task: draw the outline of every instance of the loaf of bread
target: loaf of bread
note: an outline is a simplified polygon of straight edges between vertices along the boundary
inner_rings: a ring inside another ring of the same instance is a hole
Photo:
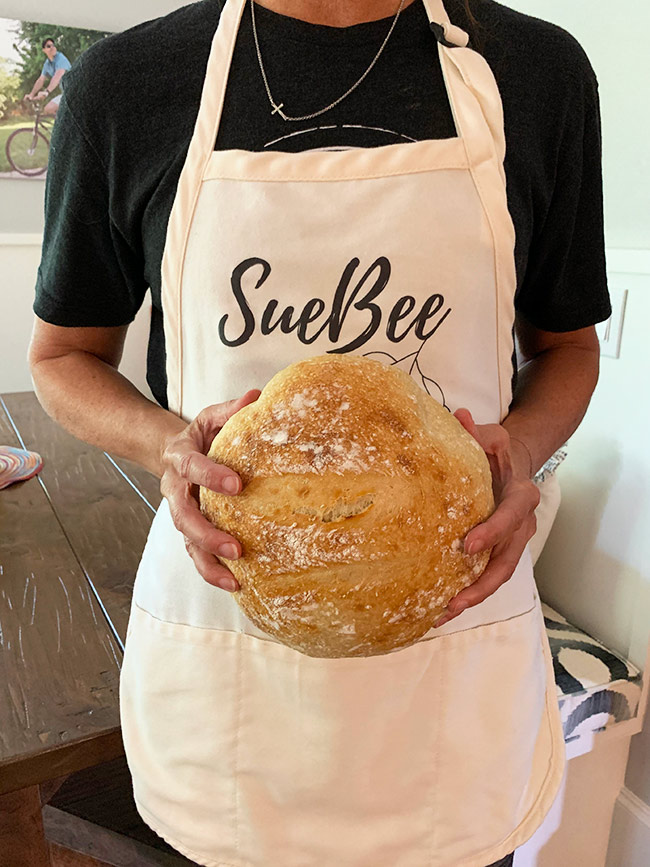
[[[478,578],[489,560],[489,551],[471,557],[463,553],[463,539],[470,529],[487,518],[494,508],[489,464],[484,451],[453,416],[400,369],[362,356],[333,354],[314,357],[288,366],[269,381],[258,400],[233,415],[214,439],[208,456],[240,474],[244,488],[233,497],[200,488],[202,514],[242,543],[243,556],[237,561],[222,560],[241,585],[234,596],[248,618],[261,630],[294,649],[313,657],[347,657],[383,654],[413,644],[431,628],[451,598]]]

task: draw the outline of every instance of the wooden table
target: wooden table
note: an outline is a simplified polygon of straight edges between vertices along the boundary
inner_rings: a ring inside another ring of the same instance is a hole
[[[117,459],[69,435],[45,415],[32,392],[0,396],[0,443],[37,451],[45,463],[38,477],[0,490],[0,864],[32,865],[49,864],[40,807],[68,774],[112,759],[124,753],[120,730],[118,696],[119,675],[135,573],[160,496],[157,479],[131,462]]]

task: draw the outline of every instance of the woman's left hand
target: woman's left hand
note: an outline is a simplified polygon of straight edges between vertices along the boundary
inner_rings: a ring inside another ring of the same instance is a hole
[[[454,414],[463,427],[474,437],[486,452],[492,473],[495,510],[487,520],[473,528],[464,539],[464,553],[473,554],[492,548],[491,558],[479,579],[456,595],[449,603],[445,612],[434,626],[438,627],[448,622],[468,608],[478,604],[492,594],[511,577],[528,542],[536,531],[536,519],[534,513],[540,498],[538,487],[528,477],[528,455],[519,440],[512,440],[507,430],[499,424],[476,425],[468,409],[459,409]]]

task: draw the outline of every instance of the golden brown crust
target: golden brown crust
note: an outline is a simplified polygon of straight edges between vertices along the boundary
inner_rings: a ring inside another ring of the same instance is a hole
[[[472,527],[486,519],[494,508],[489,465],[484,452],[458,421],[399,368],[356,355],[323,355],[292,364],[272,378],[258,399],[231,417],[212,443],[208,456],[240,473],[245,489],[234,498],[201,488],[201,510],[214,524],[241,541],[244,555],[237,561],[224,561],[242,587],[234,596],[254,625],[296,650],[315,657],[370,656],[413,644],[431,628],[451,597],[477,579],[487,564],[489,552],[467,557],[462,550],[463,538]]]

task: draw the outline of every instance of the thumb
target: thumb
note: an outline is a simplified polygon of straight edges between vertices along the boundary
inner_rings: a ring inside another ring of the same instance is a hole
[[[233,415],[245,406],[255,402],[259,397],[262,392],[258,389],[251,389],[240,397],[217,405],[220,409],[223,416],[223,425]]]
[[[244,407],[256,401],[262,392],[258,389],[251,389],[239,398],[208,406],[199,413],[195,420],[196,426],[202,435],[205,443],[209,445],[214,437],[230,417]]]
[[[460,408],[453,413],[454,417],[458,420],[465,430],[478,440],[478,430],[471,413],[467,408]]]

